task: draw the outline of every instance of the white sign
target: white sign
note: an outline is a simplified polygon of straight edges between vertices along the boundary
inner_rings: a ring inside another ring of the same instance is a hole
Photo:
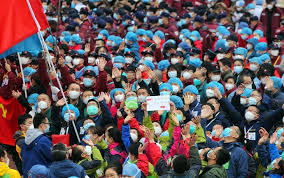
[[[170,96],[168,95],[165,95],[161,96],[150,96],[146,98],[147,104],[147,111],[153,111],[164,110],[168,110],[169,112],[170,108]]]

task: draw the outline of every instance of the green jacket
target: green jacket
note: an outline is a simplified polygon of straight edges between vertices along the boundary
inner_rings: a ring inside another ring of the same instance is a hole
[[[222,166],[215,164],[214,165],[210,165],[205,167],[203,170],[202,174],[198,177],[203,178],[226,178],[228,177],[226,169]]]

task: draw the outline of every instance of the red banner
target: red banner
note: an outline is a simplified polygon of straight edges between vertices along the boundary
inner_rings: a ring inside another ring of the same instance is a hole
[[[12,98],[7,100],[3,99],[0,95],[0,143],[14,146],[15,145],[15,141],[13,138],[14,133],[19,129],[18,126],[17,121],[19,116],[25,113],[25,108],[20,104],[16,98]]]
[[[0,11],[0,40],[0,54],[29,37],[38,32],[38,30],[35,22],[29,9],[27,1],[31,2],[30,3],[36,18],[40,25],[41,30],[46,29],[49,25],[43,10],[43,8],[40,0],[6,0],[1,2]]]

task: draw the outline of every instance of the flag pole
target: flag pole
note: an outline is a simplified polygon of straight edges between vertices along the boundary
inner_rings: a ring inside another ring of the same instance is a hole
[[[69,115],[71,115],[71,112],[66,98],[62,87],[54,66],[51,60],[50,54],[49,54],[46,43],[44,41],[42,34],[40,32],[40,25],[37,20],[34,13],[30,3],[29,0],[26,0],[27,3],[31,14],[33,18],[34,22],[35,22],[38,29],[38,34],[41,44],[44,49],[45,52],[46,50],[47,56],[47,62],[51,65],[51,69],[55,72],[56,79],[59,86],[59,88],[61,92],[65,103],[68,111]],[[76,126],[74,122],[74,120],[72,120],[72,124],[74,128],[75,132],[76,135],[79,143],[81,143],[78,132]]]
[[[27,97],[27,88],[25,82],[23,70],[22,63],[21,61],[19,51],[17,54],[19,61],[21,73],[23,82],[23,87],[25,95],[26,99]]]

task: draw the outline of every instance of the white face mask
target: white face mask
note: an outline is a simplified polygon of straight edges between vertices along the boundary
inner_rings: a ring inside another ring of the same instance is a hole
[[[244,56],[242,55],[236,55],[232,57],[234,58],[232,59],[236,59],[234,60],[239,59],[244,60]]]
[[[213,75],[211,78],[212,81],[219,81],[221,78],[221,76],[219,75]]]
[[[247,87],[245,88],[252,89],[252,84],[249,84],[245,86]]]
[[[168,76],[171,78],[173,78],[177,76],[177,71],[170,71],[169,73],[168,71]]]
[[[66,55],[65,60],[67,63],[71,63],[72,61],[72,57],[71,56],[67,56]]]
[[[145,102],[146,102],[146,96],[142,95],[139,95],[138,98],[138,102],[142,103]]]
[[[75,99],[79,98],[80,94],[80,92],[76,91],[70,91],[68,95],[71,99]]]
[[[144,65],[139,65],[139,67],[138,68],[143,72],[145,68]]]
[[[9,168],[10,160],[9,158],[8,158],[6,163]]]
[[[234,85],[230,83],[226,83],[225,86],[226,89],[229,90],[233,89],[234,87]]]
[[[271,55],[275,57],[279,55],[279,50],[272,50],[271,53]]]
[[[249,50],[253,49],[253,45],[251,44],[247,44],[247,46],[246,46],[248,50]]]
[[[118,94],[120,95],[117,95],[114,97],[116,102],[122,102],[124,99],[124,95],[122,94]]]
[[[161,128],[156,126],[155,128],[154,126],[155,134],[156,135],[160,135],[162,133],[162,129]]]
[[[132,133],[130,133],[130,136],[133,142],[136,142],[138,138],[138,136],[136,134]]]
[[[270,11],[273,7],[273,5],[272,4],[268,4],[267,7]]]
[[[89,154],[89,157],[92,153],[92,149],[91,146],[87,146],[86,145],[85,150],[88,156]]]
[[[258,66],[254,64],[250,64],[250,68],[252,71],[256,71],[258,68]]]
[[[38,104],[38,108],[42,110],[46,109],[47,107],[47,102],[45,101],[40,101]]]
[[[77,64],[78,66],[80,62],[80,58],[77,58],[73,59],[72,63],[76,66]]]
[[[176,58],[171,58],[171,62],[172,64],[176,64],[180,61]]]
[[[245,105],[247,104],[247,102],[245,98],[240,98],[240,104]]]
[[[173,91],[173,93],[178,93],[179,91],[179,87],[175,85],[172,85]]]
[[[152,61],[153,59],[153,57],[147,56],[149,57],[144,57],[145,60],[149,60]]]
[[[19,58],[21,59],[21,63],[24,65],[28,63],[29,58],[23,57]]]
[[[245,114],[245,116],[246,120],[250,122],[250,121],[254,120],[255,117],[253,113],[249,111],[248,110]]]
[[[183,75],[182,75],[185,80],[187,80],[191,78],[192,74],[189,72],[184,72]]]
[[[213,97],[215,96],[214,91],[215,90],[209,89],[206,90],[206,95],[208,98]]]
[[[128,57],[126,59],[125,57],[125,61],[127,64],[131,64],[133,61],[133,59]]]
[[[91,64],[95,62],[95,58],[93,57],[88,57],[88,63]]]

